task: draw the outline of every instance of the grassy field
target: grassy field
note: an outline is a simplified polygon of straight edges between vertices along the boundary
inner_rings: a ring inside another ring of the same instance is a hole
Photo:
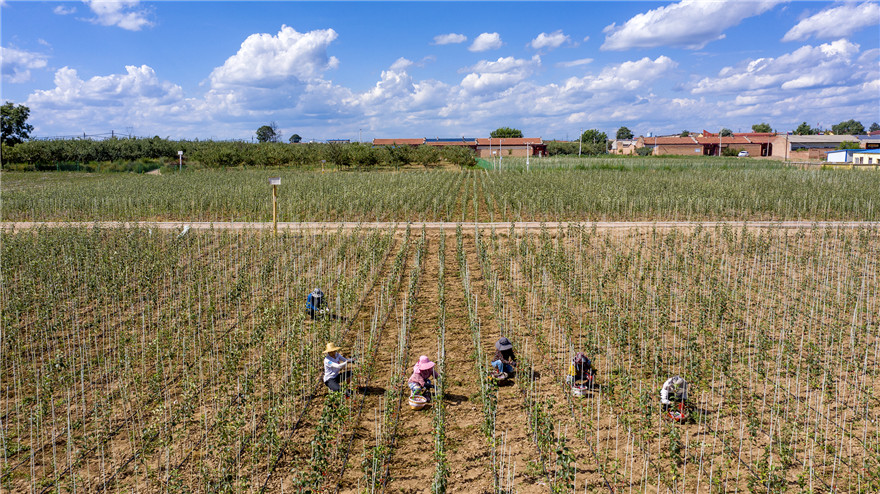
[[[759,160],[633,159],[551,158],[531,160],[529,173],[524,171],[524,160],[506,159],[500,171],[409,170],[402,172],[259,170],[207,170],[166,175],[2,172],[3,221],[179,220],[184,221],[272,221],[269,176],[280,176],[279,209],[280,221],[443,221],[690,220],[875,220],[880,218],[880,174],[835,170],[798,170]]]
[[[464,227],[423,231],[399,224],[386,229],[321,229],[306,231],[192,230],[187,233],[147,228],[70,227],[0,230],[0,487],[2,492],[555,492],[878,492],[880,483],[880,228],[750,228],[712,227],[603,229],[579,226],[527,230]],[[878,174],[797,170],[733,160],[719,169],[695,160],[588,160],[531,170],[366,172],[235,170],[167,175],[2,173],[3,220],[270,220],[268,176],[281,176],[281,220],[346,220],[785,219],[877,220]],[[418,412],[408,409],[406,379],[420,354],[434,359],[443,375],[431,406]],[[322,383],[321,350],[331,340],[356,359],[351,397],[330,393]],[[660,385],[676,373],[690,381],[690,415],[682,424],[665,419],[659,408]],[[519,360],[517,377],[501,386],[487,378],[494,343],[502,335],[513,340]],[[563,379],[575,351],[586,351],[598,369],[596,390],[574,397]],[[313,321],[307,315],[304,296],[317,285],[327,292],[331,316]]]

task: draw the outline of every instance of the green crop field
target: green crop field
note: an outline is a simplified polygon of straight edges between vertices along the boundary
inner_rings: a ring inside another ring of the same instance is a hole
[[[279,209],[280,221],[450,221],[687,220],[877,220],[880,216],[880,173],[833,170],[799,170],[759,161],[709,161],[689,159],[605,159],[550,158],[533,160],[527,173],[522,160],[506,159],[500,171],[332,171],[326,173],[285,169],[205,170],[156,176],[124,173],[87,174],[72,172],[2,172],[3,221],[179,220],[184,221],[272,221],[269,176],[280,176]]]
[[[3,221],[92,220],[271,220],[269,176],[280,176],[281,220],[393,221],[389,228],[316,228],[302,231],[220,230],[170,231],[147,226],[0,229],[0,492],[585,492],[878,492],[880,486],[880,227],[787,228],[720,225],[610,229],[579,225],[528,230],[454,225],[464,221],[604,219],[738,219],[877,220],[878,174],[835,171],[806,171],[733,160],[718,168],[697,160],[595,160],[530,163],[528,173],[512,158],[501,171],[373,171],[209,170],[166,175],[2,172]],[[331,340],[356,359],[350,396],[329,392],[322,382],[322,349]],[[406,381],[419,355],[430,356],[443,376],[427,409],[410,410]],[[660,386],[674,374],[689,381],[689,414],[683,422],[669,421],[659,408]],[[500,384],[488,378],[488,364],[500,335],[512,340],[520,363],[513,379]],[[595,389],[577,397],[564,381],[569,361],[576,351],[586,352],[597,369]],[[330,313],[313,321],[306,310],[305,295],[316,286],[326,291]],[[406,226],[411,219],[452,221],[449,227],[427,230]]]

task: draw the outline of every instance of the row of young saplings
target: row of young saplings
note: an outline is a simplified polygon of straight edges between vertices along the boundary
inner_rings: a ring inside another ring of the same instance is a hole
[[[342,392],[327,393],[308,450],[293,455],[289,462],[289,471],[284,472],[284,476],[290,475],[293,488],[301,490],[332,490],[337,488],[347,467],[355,430],[364,410],[365,394],[353,394],[350,388],[367,388],[375,375],[376,357],[388,319],[392,316],[397,300],[396,295],[405,273],[406,260],[410,245],[410,230],[408,227],[376,295],[370,316],[368,333],[364,328],[357,328],[351,353],[360,364],[354,367],[349,383],[343,387]],[[261,491],[267,491],[273,474],[277,471],[277,461],[271,465]],[[337,341],[352,341],[352,334],[339,334]]]
[[[99,258],[93,265],[62,265],[56,274],[72,293],[80,293],[86,275],[105,269],[107,285],[122,284],[116,293],[128,295],[141,313],[134,315],[109,303],[89,309],[100,324],[84,325],[81,320],[43,310],[47,324],[34,324],[33,314],[21,318],[32,323],[20,326],[24,338],[38,339],[46,348],[63,339],[66,350],[64,362],[48,361],[45,355],[32,354],[30,373],[22,372],[19,358],[13,358],[15,396],[26,396],[31,382],[51,380],[56,395],[67,401],[52,400],[55,406],[38,406],[16,399],[5,401],[3,444],[20,444],[27,429],[27,447],[4,448],[4,486],[27,486],[33,491],[89,485],[115,486],[125,469],[134,472],[128,481],[143,485],[173,482],[182,475],[179,467],[193,454],[193,444],[207,443],[198,431],[223,430],[235,405],[260,394],[253,389],[281,377],[262,370],[290,363],[291,374],[283,390],[288,396],[301,391],[297,361],[310,358],[308,345],[297,347],[286,343],[310,339],[302,333],[298,295],[295,303],[287,304],[285,287],[299,289],[298,283],[315,284],[352,276],[354,269],[368,265],[377,244],[357,234],[345,237],[334,234],[292,239],[282,245],[246,236],[196,236],[192,238],[171,239],[135,229],[83,233],[77,230],[56,232],[54,239],[62,251],[85,244],[95,252],[105,251],[108,244],[134,241],[182,251],[173,263],[159,263],[121,273],[106,264],[116,265],[119,256],[141,252],[119,247],[116,257]],[[211,440],[211,455],[199,455],[204,482],[228,482]],[[295,261],[301,252],[327,252],[317,265],[338,267],[333,271]],[[18,307],[19,293],[4,292],[3,307]],[[55,442],[39,444],[48,438],[66,438],[61,452]],[[3,243],[28,242],[28,237],[8,236]],[[344,259],[332,257],[347,246],[354,246]],[[289,352],[281,356],[272,349],[283,344]],[[292,256],[276,255],[293,246]],[[275,327],[285,327],[283,334],[270,334]],[[28,252],[16,249],[7,259]],[[45,231],[38,244],[54,235]],[[21,427],[24,416],[29,416],[28,428]],[[47,416],[58,417],[49,424],[44,423]],[[208,409],[196,418],[193,412]],[[148,385],[136,390],[135,383]],[[278,396],[276,403],[290,398]],[[16,267],[11,261],[4,269]],[[21,277],[17,271],[10,278]]]
[[[689,239],[674,232],[656,242],[652,241],[648,246],[669,245],[673,254],[675,249],[685,249],[696,244],[704,247],[690,251],[683,265],[670,264],[669,260],[680,256],[674,255],[664,259],[638,258],[642,253],[635,248],[636,258],[632,258],[632,249],[627,259],[626,249],[615,243],[616,250],[601,252],[607,256],[606,273],[592,272],[584,268],[596,266],[596,244],[609,238],[592,239],[590,234],[578,232],[571,238],[556,237],[559,245],[554,247],[545,236],[543,249],[535,249],[524,236],[515,252],[532,252],[523,257],[522,263],[529,263],[528,257],[535,259],[543,256],[538,270],[524,270],[533,280],[533,286],[544,286],[544,300],[560,299],[556,312],[573,319],[567,308],[584,304],[566,294],[570,291],[584,298],[596,299],[590,301],[589,306],[598,316],[592,315],[588,312],[575,314],[574,320],[567,320],[562,326],[567,328],[597,325],[599,329],[614,337],[606,343],[606,357],[613,359],[613,353],[619,353],[622,358],[614,359],[617,364],[612,367],[612,372],[627,380],[636,378],[641,386],[640,371],[633,372],[633,354],[640,354],[640,345],[647,341],[660,341],[678,363],[689,370],[691,377],[713,391],[706,396],[701,396],[699,401],[718,408],[714,410],[700,410],[697,418],[698,424],[708,430],[722,442],[722,448],[727,456],[737,463],[736,479],[731,479],[736,485],[739,481],[739,468],[745,470],[748,485],[777,488],[787,483],[828,488],[846,485],[853,489],[869,490],[877,483],[876,460],[865,423],[859,440],[854,433],[853,423],[846,422],[848,418],[858,418],[855,414],[848,416],[844,410],[842,421],[834,420],[827,407],[824,413],[819,410],[821,403],[811,404],[810,387],[806,399],[799,398],[801,374],[807,374],[809,369],[800,369],[802,359],[784,359],[785,339],[795,328],[794,321],[778,321],[783,327],[778,336],[777,357],[771,359],[757,355],[751,342],[739,346],[750,349],[744,356],[734,353],[737,335],[728,331],[724,325],[736,326],[730,322],[740,318],[740,324],[760,324],[759,315],[748,301],[749,295],[730,291],[730,277],[736,270],[729,266],[743,259],[735,257],[731,259],[723,254],[713,257],[712,253],[720,249],[711,249],[704,253],[705,245],[717,242],[717,238],[706,234]],[[854,285],[858,295],[853,298],[862,300],[863,307],[876,307],[877,286],[875,273],[876,243],[863,242],[853,256],[858,260],[849,264],[863,268],[860,283],[851,283],[852,279],[846,280],[847,274],[827,270],[824,277],[804,276],[800,279],[807,283],[814,280],[825,280],[825,284],[815,288],[827,288],[829,278],[838,285]],[[776,370],[759,373],[767,379],[786,376],[786,386],[778,381],[772,386],[767,386],[746,394],[736,392],[745,389],[752,389],[754,376],[749,379],[741,379],[733,369],[733,365],[724,362],[725,353],[710,363],[721,364],[721,376],[709,365],[699,365],[698,359],[687,359],[688,355],[702,355],[714,348],[721,348],[737,357],[754,362],[752,369],[756,365],[768,365],[775,361],[777,366]],[[845,314],[854,321],[865,320],[863,347],[856,355],[865,355],[876,352],[876,323],[871,320],[872,309]],[[780,249],[790,257],[814,251],[815,245],[802,239],[792,239],[778,234],[764,239],[776,242],[775,248]],[[699,270],[702,262],[711,267],[704,272],[680,272],[677,276],[667,277],[657,284],[645,279],[645,272],[658,265],[664,270],[686,268],[693,259],[695,265],[690,267]],[[821,241],[830,244],[820,250],[825,253],[834,252],[840,241],[857,240],[862,234],[856,233],[842,234],[838,232],[817,232]],[[705,314],[722,314],[720,321],[716,321],[722,330],[718,332],[722,337],[733,338],[733,344],[717,340],[714,332],[700,331],[694,322],[705,323]],[[685,452],[689,450],[693,463],[698,463],[697,486],[701,483],[704,473],[704,451],[708,446],[702,442],[698,448],[688,447],[688,433],[686,429]],[[709,475],[709,485],[717,486],[720,478],[723,484],[719,489],[728,487],[729,471],[720,476],[714,460],[710,458]],[[804,457],[798,458],[796,451],[798,422],[790,414],[793,407],[795,416],[803,421],[804,437],[808,442],[802,452]],[[796,290],[782,290],[792,277],[780,277],[772,273],[758,277],[763,281],[784,281],[773,293],[789,293]],[[723,284],[711,278],[708,285],[693,285],[708,273],[718,272],[727,273],[728,279]],[[735,404],[732,411],[740,414],[734,424],[719,423],[725,411],[724,403]],[[666,431],[669,441],[671,455],[681,457],[677,444],[679,431],[673,428]],[[673,314],[687,320],[683,328],[660,324],[656,321]],[[623,389],[626,403],[646,401],[642,393],[636,394],[629,392],[634,387],[628,381]],[[748,248],[752,241],[743,233],[743,237],[729,239],[729,247]],[[833,330],[822,337],[833,341],[835,331],[841,337],[849,326],[838,326],[832,323],[827,325]],[[555,281],[560,288],[575,281],[578,286],[560,289],[547,284],[546,271],[555,272]],[[804,347],[803,341],[809,337],[808,331],[821,333],[822,328],[810,326],[807,332],[800,333],[800,352]],[[680,300],[695,293],[703,297],[690,305]],[[866,366],[858,375],[870,379],[877,373]],[[755,264],[762,264],[767,259],[761,259],[765,254],[750,252]],[[743,277],[739,282],[749,290],[756,290],[749,282],[752,277]],[[615,270],[628,263],[629,267],[610,277],[606,277],[607,270]],[[866,416],[860,420],[867,420],[871,407],[877,406],[861,401]],[[616,283],[621,283],[609,297],[602,292]],[[795,366],[791,372],[780,372],[786,369],[779,366],[781,362]],[[734,301],[745,301],[745,315],[738,313],[743,309]],[[760,339],[760,335],[744,333],[743,338]],[[643,425],[636,428],[644,434],[652,429]],[[793,466],[800,467],[786,476],[784,470]],[[841,454],[841,446],[849,447],[850,454]],[[754,297],[760,303],[774,297],[758,297]],[[730,430],[732,425],[739,429],[739,437]],[[837,402],[833,395],[824,397],[826,401]],[[872,401],[868,391],[863,390],[867,402]],[[765,409],[770,415],[769,425],[764,418]],[[500,266],[518,265],[504,260]],[[712,265],[719,259],[728,266]],[[753,456],[753,449],[764,452],[757,456]],[[611,317],[621,314],[625,316],[614,321]],[[714,425],[708,420],[710,415],[715,415]],[[814,396],[821,399],[825,393],[817,392]],[[684,287],[676,293],[670,287]],[[619,365],[619,362],[628,360],[630,365]],[[626,315],[636,315],[634,319],[626,320]],[[665,297],[668,309],[661,306]],[[635,238],[637,246],[644,238]],[[787,433],[785,438],[779,433],[780,429]],[[742,437],[747,429],[751,437]],[[697,336],[703,339],[703,344],[695,340]],[[576,252],[570,252],[571,245],[575,246]],[[693,454],[697,448],[700,452],[698,457]],[[646,443],[651,441],[651,437],[644,437]],[[639,274],[639,278],[633,279],[633,273]],[[789,381],[794,373],[794,385]],[[657,317],[658,310],[666,313]],[[621,341],[625,346],[615,348]],[[761,436],[766,436],[767,440],[759,441]],[[714,454],[715,443],[710,446]],[[685,462],[689,454],[683,454]],[[656,370],[647,375],[656,375]],[[606,288],[595,290],[595,286]],[[799,470],[801,474],[792,477]],[[716,236],[724,234],[716,231]],[[790,247],[795,252],[787,252]],[[660,331],[650,331],[655,327]],[[653,359],[656,367],[656,354]],[[582,338],[583,332],[576,337]],[[680,460],[673,463],[684,463]]]

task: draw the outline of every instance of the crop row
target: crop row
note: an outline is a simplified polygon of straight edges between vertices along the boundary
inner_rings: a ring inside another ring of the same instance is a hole
[[[278,207],[280,221],[463,221],[674,220],[726,219],[731,220],[877,220],[880,206],[875,194],[880,187],[880,175],[844,173],[832,170],[801,170],[768,165],[714,167],[698,163],[669,166],[637,166],[607,169],[601,163],[585,161],[581,169],[551,169],[531,171],[484,171],[331,172],[267,169],[210,171],[162,175],[102,175],[3,173],[3,221],[179,220],[184,221],[269,221],[273,218],[268,177],[280,176]]]

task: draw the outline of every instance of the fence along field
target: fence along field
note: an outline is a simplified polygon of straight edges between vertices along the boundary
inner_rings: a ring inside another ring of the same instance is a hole
[[[880,351],[880,232],[875,229],[746,230],[729,228],[607,231],[574,227],[535,232],[479,230],[324,231],[309,235],[252,231],[192,231],[185,235],[146,229],[65,229],[1,232],[3,289],[0,295],[2,314],[2,490],[18,492],[117,492],[169,490],[263,492],[284,490],[444,492],[803,491],[876,492],[880,487],[880,399],[877,395]],[[421,353],[431,356],[443,370],[444,405],[415,413],[402,404],[407,370]],[[369,392],[348,399],[328,394],[320,381],[320,353],[326,340],[335,340],[359,359],[354,381]],[[691,382],[692,421],[675,425],[660,418],[658,387],[676,372]],[[502,333],[514,342],[522,364],[514,385],[499,387],[484,379],[492,344]],[[576,349],[587,351],[598,367],[599,392],[575,399],[562,384],[568,358]],[[304,296],[316,285],[326,289],[335,317],[313,321],[305,313]]]
[[[158,175],[58,172],[2,172],[3,221],[98,221],[102,220],[271,221],[267,183],[269,176],[282,176],[279,197],[279,221],[464,221],[741,220],[877,220],[880,216],[880,174],[833,170],[800,170],[767,163],[715,162],[679,159],[635,159],[547,158],[554,166],[534,164],[530,173],[510,158],[502,171],[477,170],[459,171],[337,171],[327,172],[287,169],[209,170]]]

